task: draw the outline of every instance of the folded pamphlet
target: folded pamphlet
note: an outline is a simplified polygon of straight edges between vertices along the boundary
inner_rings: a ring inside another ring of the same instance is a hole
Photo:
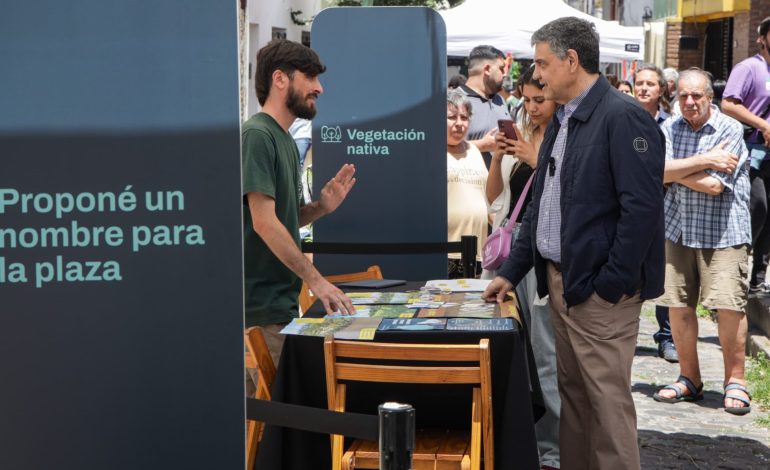
[[[336,312],[330,315],[327,315],[323,318],[362,318],[371,317],[394,318],[411,318],[415,315],[415,310],[405,305],[360,305],[356,307],[356,313],[353,315],[344,315],[339,312]]]
[[[349,316],[345,317],[329,318],[295,318],[286,327],[281,330],[280,334],[286,334],[308,336],[316,336],[325,337],[332,333],[336,339],[355,339],[372,340],[382,318],[356,318]]]
[[[420,331],[435,330],[441,330],[445,329],[447,320],[440,318],[413,318],[409,319],[395,318],[394,319],[386,318],[381,321],[379,328],[380,331],[389,330]]]
[[[438,289],[445,292],[451,291],[452,292],[483,292],[492,280],[470,279],[452,279],[450,280],[431,280],[426,283],[424,287]]]
[[[446,330],[479,331],[503,331],[514,330],[512,318],[448,318],[446,326]]]

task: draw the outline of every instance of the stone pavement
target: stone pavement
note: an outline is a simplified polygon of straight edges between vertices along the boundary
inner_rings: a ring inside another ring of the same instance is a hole
[[[699,340],[698,349],[704,386],[705,399],[694,403],[686,402],[673,404],[659,403],[653,400],[652,395],[660,387],[675,381],[679,372],[678,364],[670,364],[657,356],[657,347],[651,336],[657,329],[653,305],[645,304],[642,312],[640,330],[632,373],[632,390],[637,411],[642,469],[770,469],[770,430],[755,423],[757,417],[769,415],[768,411],[760,411],[754,405],[750,414],[740,417],[725,413],[722,402],[723,364],[716,323],[706,319],[699,319]]]

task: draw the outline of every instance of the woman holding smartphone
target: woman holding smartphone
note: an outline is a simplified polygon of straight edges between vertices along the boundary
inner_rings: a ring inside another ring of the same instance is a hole
[[[534,69],[530,67],[524,73],[519,82],[522,98],[523,106],[518,114],[519,122],[513,129],[516,138],[507,138],[503,131],[497,134],[498,149],[493,153],[486,188],[486,196],[491,205],[490,212],[494,213],[493,229],[497,229],[512,211],[524,186],[536,167],[538,152],[547,126],[556,110],[556,103],[545,99],[541,84],[532,78]],[[531,198],[531,190],[524,204],[525,208]],[[523,211],[518,218],[523,218]]]
[[[523,105],[519,117],[518,125],[514,127],[515,139],[508,138],[503,131],[497,134],[498,149],[493,154],[486,187],[487,198],[490,203],[490,211],[495,213],[493,230],[506,222],[536,166],[539,149],[546,129],[556,109],[556,103],[545,99],[542,85],[533,78],[534,67],[529,67],[519,81]],[[530,337],[546,409],[545,415],[535,424],[542,469],[560,468],[559,435],[559,414],[561,404],[557,385],[555,342],[547,298],[540,299],[537,294],[536,279],[533,268],[515,289]],[[482,274],[482,279],[493,279],[496,273],[485,270]],[[526,209],[532,196],[530,187],[524,203]],[[519,224],[524,214],[523,210],[517,217]]]

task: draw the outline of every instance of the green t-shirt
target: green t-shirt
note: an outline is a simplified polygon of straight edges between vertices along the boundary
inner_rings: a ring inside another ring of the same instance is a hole
[[[278,259],[254,230],[246,195],[252,192],[262,193],[274,199],[276,216],[293,237],[298,246],[300,242],[298,222],[302,188],[300,182],[297,147],[292,137],[271,117],[264,113],[257,113],[245,123],[242,130],[242,163],[244,230],[245,324],[249,326],[287,322],[298,315],[298,295],[301,288],[301,280]]]

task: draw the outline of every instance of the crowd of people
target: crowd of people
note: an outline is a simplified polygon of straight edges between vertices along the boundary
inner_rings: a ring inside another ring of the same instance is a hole
[[[448,259],[448,276],[490,279],[483,298],[500,302],[515,289],[530,338],[547,411],[536,427],[542,468],[609,469],[641,467],[630,378],[643,301],[655,302],[659,330],[654,336],[660,357],[679,366],[679,375],[655,393],[654,400],[666,404],[703,399],[703,386],[697,354],[698,323],[695,312],[698,304],[717,312],[724,363],[724,410],[737,416],[751,412],[751,398],[744,379],[748,292],[770,292],[765,276],[770,240],[770,117],[770,17],[760,23],[757,38],[759,53],[737,64],[725,83],[714,82],[708,72],[695,68],[679,71],[641,63],[627,81],[600,74],[598,33],[591,22],[570,17],[547,23],[533,34],[534,61],[513,84],[508,77],[504,52],[488,45],[475,47],[468,58],[468,77],[451,77],[447,94],[447,164],[448,240],[459,240],[461,235],[477,235],[480,262],[486,236],[515,217],[515,234],[509,257],[495,270],[464,272],[459,259]],[[312,119],[324,67],[313,50],[289,41],[275,41],[261,50],[257,59],[257,95],[263,110],[245,124],[243,134],[246,297],[247,324],[268,325],[268,341],[276,355],[280,350],[279,326],[296,315],[300,281],[305,280],[328,311],[353,312],[349,298],[322,277],[298,248],[298,227],[338,208],[355,183],[355,167],[346,164],[318,193],[318,201],[299,204],[297,179],[300,155],[288,131],[297,118]],[[512,134],[500,131],[501,121],[515,120]]]
[[[548,411],[536,427],[543,468],[559,468],[564,460],[573,468],[634,468],[627,462],[637,462],[635,419],[629,381],[641,300],[655,301],[659,329],[654,335],[660,357],[679,366],[680,375],[653,395],[661,403],[699,400],[703,397],[697,350],[698,326],[695,310],[698,303],[717,313],[724,364],[724,410],[737,416],[751,412],[751,399],[744,376],[747,321],[745,312],[748,292],[770,292],[765,276],[770,246],[768,226],[770,117],[770,17],[761,23],[756,36],[759,53],[736,65],[726,83],[697,68],[679,71],[641,63],[629,81],[610,78],[607,88],[592,64],[597,60],[590,26],[570,18],[543,28],[532,37],[536,50],[534,64],[520,77],[514,93],[521,103],[508,115],[517,121],[516,140],[497,132],[499,116],[505,109],[499,72],[504,62],[504,53],[489,46],[479,46],[470,53],[467,82],[455,77],[448,93],[448,104],[460,93],[470,97],[473,106],[470,113],[475,138],[488,149],[490,137],[495,137],[497,148],[489,152],[487,183],[475,206],[486,204],[493,223],[472,233],[481,239],[511,218],[515,202],[523,197],[529,209],[517,218],[518,234],[507,262],[495,272],[484,271],[480,277],[494,280],[485,295],[491,298],[515,288],[528,327]],[[539,163],[548,167],[527,192],[523,190]],[[584,146],[599,154],[609,150],[605,160],[583,150],[581,134],[595,135]],[[627,213],[643,222],[645,238],[634,232]],[[610,138],[592,133],[590,121],[610,132]],[[457,225],[464,215],[449,208],[450,223]],[[610,358],[621,359],[620,373]],[[625,98],[604,89],[616,88]],[[585,227],[585,233],[564,226]],[[608,207],[590,209],[583,204]],[[611,100],[613,104],[594,117]]]

